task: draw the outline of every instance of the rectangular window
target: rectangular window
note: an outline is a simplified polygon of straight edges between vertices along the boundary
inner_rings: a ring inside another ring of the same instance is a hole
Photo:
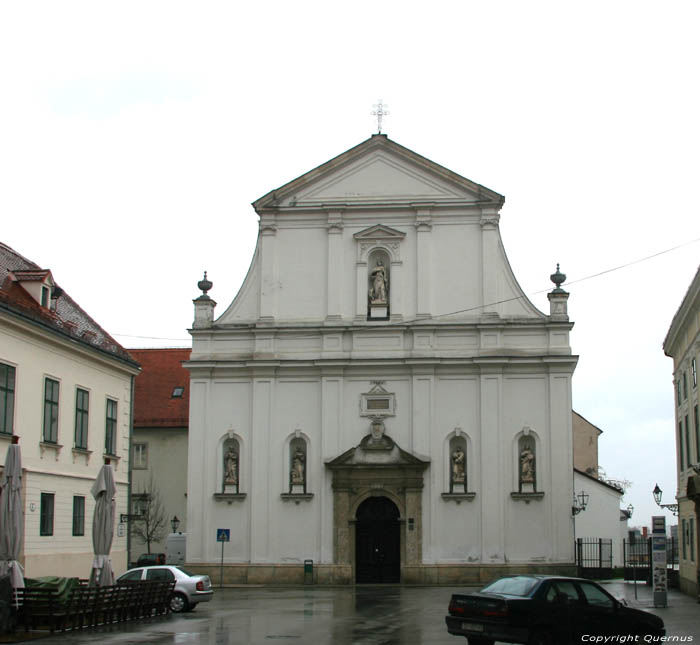
[[[691,366],[692,382],[693,387],[697,387],[697,367],[696,358],[693,358],[691,362]]]
[[[679,463],[681,471],[685,469],[684,454],[683,422],[679,420],[678,431],[679,457]]]
[[[690,557],[691,561],[695,562],[695,523],[694,518],[689,518],[689,535]]]
[[[116,445],[117,415],[117,402],[111,399],[107,399],[106,408],[105,448],[105,453],[109,455],[115,455]]]
[[[73,496],[73,511],[72,534],[74,536],[83,536],[85,533],[85,496]]]
[[[146,515],[148,511],[149,503],[150,499],[148,494],[142,493],[137,494],[132,494],[132,513],[135,515]]]
[[[87,450],[88,444],[88,429],[89,407],[89,392],[85,390],[78,388],[76,392],[75,432],[75,447],[81,449]]]
[[[0,363],[0,434],[13,435],[15,380],[15,367]]]
[[[54,531],[54,493],[41,493],[40,510],[40,536],[52,536]]]
[[[697,404],[694,407],[694,422],[695,434],[696,456],[696,461],[700,463],[700,427],[699,408]]]
[[[682,375],[683,392],[683,396],[684,400],[687,399],[688,394],[688,390],[687,373],[684,371]]]
[[[680,378],[676,381],[677,389],[677,405],[680,406],[681,404],[681,382]]]
[[[686,467],[689,467],[691,462],[692,462],[690,446],[691,445],[690,438],[690,429],[688,415],[685,415],[685,439]]]
[[[684,560],[687,559],[687,523],[686,519],[683,519],[681,528],[682,532],[681,540],[682,542],[682,557]]]
[[[148,443],[133,443],[133,469],[146,469],[148,466]]]
[[[44,409],[43,428],[43,441],[50,443],[57,443],[58,437],[58,421],[59,399],[59,382],[46,377],[45,382]]]

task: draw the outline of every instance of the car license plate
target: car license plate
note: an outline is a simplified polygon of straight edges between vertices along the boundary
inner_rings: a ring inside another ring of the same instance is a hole
[[[463,622],[461,628],[466,631],[483,632],[484,628],[482,624],[477,624],[473,623]]]

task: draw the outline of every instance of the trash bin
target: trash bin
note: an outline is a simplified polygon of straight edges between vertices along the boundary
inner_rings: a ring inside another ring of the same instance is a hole
[[[307,559],[309,560],[304,560],[304,584],[313,584],[313,560]]]

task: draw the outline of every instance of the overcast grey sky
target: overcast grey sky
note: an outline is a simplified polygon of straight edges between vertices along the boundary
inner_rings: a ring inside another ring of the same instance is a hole
[[[581,356],[574,380],[574,408],[601,429],[600,462],[609,477],[633,481],[623,503],[635,505],[633,524],[646,524],[657,511],[650,494],[657,480],[668,503],[676,492],[672,364],[660,346],[700,260],[700,222],[697,187],[700,132],[698,2],[393,2],[83,2],[55,2],[4,2],[0,7],[0,207],[3,241],[46,269],[104,327],[127,347],[187,345],[197,281],[207,269],[220,313],[236,295],[252,256],[258,227],[251,201],[357,144],[377,130],[371,109],[380,97],[390,106],[384,130],[396,142],[506,196],[501,221],[502,238],[518,281],[540,309],[549,311],[544,291],[557,262],[572,281],[681,245],[678,250],[569,287],[573,349]]]

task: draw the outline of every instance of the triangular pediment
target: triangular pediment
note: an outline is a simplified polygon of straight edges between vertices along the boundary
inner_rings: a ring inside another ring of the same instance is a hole
[[[299,194],[296,201],[300,204],[309,203],[328,203],[354,201],[416,201],[453,200],[468,197],[475,200],[477,196],[465,194],[447,183],[418,170],[403,162],[390,156],[384,151],[374,151],[369,158],[359,160],[340,172],[334,173],[325,181]]]
[[[253,205],[258,210],[266,208],[331,206],[335,204],[450,203],[484,203],[500,205],[504,201],[502,196],[451,171],[395,143],[383,135],[376,135],[368,140],[259,199]]]
[[[360,240],[400,240],[405,237],[405,233],[384,225],[378,224],[354,234],[353,238]],[[376,386],[369,393],[385,393],[381,387],[382,386]],[[382,392],[373,392],[377,387],[381,388]]]

